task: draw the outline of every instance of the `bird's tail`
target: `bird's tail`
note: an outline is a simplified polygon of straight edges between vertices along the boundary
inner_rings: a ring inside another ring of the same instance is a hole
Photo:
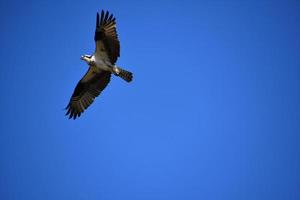
[[[123,69],[119,67],[117,67],[117,71],[116,75],[119,76],[123,79],[128,82],[131,82],[133,78],[133,74],[130,72]]]

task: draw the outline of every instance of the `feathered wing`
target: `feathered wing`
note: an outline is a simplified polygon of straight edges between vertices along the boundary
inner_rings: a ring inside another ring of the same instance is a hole
[[[102,9],[101,16],[101,18],[97,12],[96,29],[94,39],[96,43],[96,50],[95,54],[102,55],[109,58],[110,62],[114,65],[117,60],[117,59],[120,55],[120,44],[116,30],[116,22],[114,16],[107,11],[105,13]]]
[[[70,119],[71,118],[75,119],[81,115],[93,102],[96,97],[102,92],[109,82],[110,81],[111,73],[109,72],[104,71],[98,72],[93,71],[90,67],[88,71],[84,76],[78,83],[68,104],[66,108],[67,110],[66,116],[68,114]]]

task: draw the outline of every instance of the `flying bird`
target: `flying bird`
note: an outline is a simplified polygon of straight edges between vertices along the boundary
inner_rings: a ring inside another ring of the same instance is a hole
[[[89,68],[86,73],[78,83],[74,91],[66,108],[67,112],[66,113],[70,120],[71,118],[75,119],[81,115],[93,102],[96,97],[104,90],[110,81],[111,75],[112,74],[120,77],[126,81],[131,82],[133,77],[132,73],[117,66],[115,64],[117,60],[120,55],[120,44],[116,30],[116,21],[114,16],[107,11],[105,13],[102,9],[101,16],[97,12],[96,23],[96,28],[94,38],[96,45],[95,51],[93,55],[85,55],[81,56],[81,60],[85,61],[88,64]]]

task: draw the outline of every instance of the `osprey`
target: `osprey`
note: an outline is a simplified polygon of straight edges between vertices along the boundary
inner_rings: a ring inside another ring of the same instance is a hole
[[[105,12],[102,10],[100,19],[99,17],[99,13],[97,13],[96,22],[96,28],[94,38],[96,45],[95,51],[93,55],[84,55],[80,58],[87,63],[89,67],[88,71],[78,83],[66,108],[66,115],[69,115],[69,119],[75,119],[81,115],[93,102],[96,97],[101,93],[108,84],[110,82],[111,74],[118,76],[128,82],[132,82],[132,73],[121,68],[115,65],[117,59],[120,55],[120,45],[117,34],[116,29],[116,22],[114,16],[107,11]]]

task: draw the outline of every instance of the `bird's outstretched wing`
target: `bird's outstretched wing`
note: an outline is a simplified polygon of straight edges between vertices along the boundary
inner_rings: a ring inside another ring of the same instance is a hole
[[[117,59],[120,55],[120,44],[116,30],[116,22],[114,16],[107,11],[105,13],[102,9],[101,16],[100,18],[99,13],[97,13],[96,25],[96,29],[94,39],[96,43],[96,50],[95,54],[102,55],[108,57],[111,63],[114,64],[117,60]]]
[[[106,71],[97,72],[93,71],[91,67],[90,67],[88,71],[84,76],[78,83],[68,104],[66,108],[67,112],[66,115],[69,115],[69,118],[71,118],[75,119],[81,115],[84,111],[86,109],[91,105],[96,97],[102,92],[109,82],[110,81],[111,73]]]

